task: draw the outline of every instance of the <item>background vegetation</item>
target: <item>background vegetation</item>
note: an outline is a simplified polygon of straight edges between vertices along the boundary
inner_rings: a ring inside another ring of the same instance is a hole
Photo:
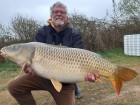
[[[71,24],[71,26],[77,29],[81,34],[83,38],[85,45],[86,49],[94,51],[106,51],[113,48],[123,48],[123,36],[129,34],[136,34],[140,33],[140,1],[138,0],[121,0],[118,5],[117,3],[116,5],[115,0],[112,0],[113,10],[113,16],[108,13],[107,13],[106,17],[102,19],[92,18],[94,17],[88,18],[87,18],[85,14],[76,13],[72,14],[69,14],[69,20]],[[24,17],[18,14],[19,15],[17,15],[11,19],[11,24],[7,27],[1,24],[0,25],[0,48],[4,46],[9,44],[23,42],[27,42],[32,41],[38,28],[42,26],[40,22],[32,18]]]

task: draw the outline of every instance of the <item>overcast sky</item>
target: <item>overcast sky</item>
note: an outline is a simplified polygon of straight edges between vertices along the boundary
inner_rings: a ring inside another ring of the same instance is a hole
[[[112,6],[112,0],[0,0],[0,23],[1,23],[5,25],[9,24],[12,18],[16,16],[17,14],[21,14],[22,16],[31,17],[39,21],[44,22],[49,19],[50,15],[50,10],[49,12],[50,6],[54,3],[58,1],[62,2],[63,3],[67,6],[69,14],[70,13],[74,13],[74,11],[77,12],[84,14],[88,17],[100,18],[104,18],[106,14],[106,10],[107,11],[111,14],[113,9]],[[115,0],[117,4],[120,0]]]

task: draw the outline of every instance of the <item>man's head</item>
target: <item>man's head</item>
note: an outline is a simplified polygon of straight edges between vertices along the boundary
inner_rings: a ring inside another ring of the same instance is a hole
[[[54,3],[50,9],[51,15],[50,15],[54,25],[57,26],[63,26],[67,23],[68,19],[67,8],[65,5],[60,2],[56,2],[55,5]]]

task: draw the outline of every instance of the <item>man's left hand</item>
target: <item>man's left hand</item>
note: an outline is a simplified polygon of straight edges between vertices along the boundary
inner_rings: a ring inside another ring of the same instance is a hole
[[[99,75],[98,73],[89,73],[85,76],[85,80],[90,82],[94,82],[101,77]]]

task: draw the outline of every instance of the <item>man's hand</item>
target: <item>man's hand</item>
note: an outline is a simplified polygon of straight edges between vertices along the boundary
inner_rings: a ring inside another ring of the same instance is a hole
[[[31,75],[35,75],[35,73],[31,67],[27,66],[26,68],[25,66],[24,72],[27,73]]]
[[[99,75],[98,73],[88,73],[85,78],[85,80],[90,82],[94,82],[101,77]]]

